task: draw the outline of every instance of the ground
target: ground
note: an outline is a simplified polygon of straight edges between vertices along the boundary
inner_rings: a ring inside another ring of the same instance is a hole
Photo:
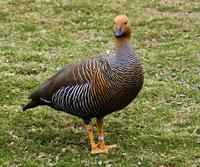
[[[41,166],[96,166],[119,167],[123,166],[166,167],[195,167],[200,166],[200,24],[200,0],[194,0],[117,0],[113,1],[109,0],[96,1],[88,0],[74,0],[70,1],[64,0],[0,0],[0,7],[0,124],[0,166],[25,167],[30,166],[34,167]],[[133,31],[132,44],[135,50],[140,57],[143,65],[145,78],[144,86],[138,97],[127,107],[119,112],[113,113],[105,118],[105,143],[113,144],[117,143],[119,147],[104,155],[91,155],[89,143],[82,120],[64,113],[57,112],[47,107],[41,107],[22,113],[21,107],[28,102],[27,97],[34,88],[58,70],[68,64],[82,60],[98,54],[106,53],[113,47],[112,40],[113,34],[112,29],[114,16],[128,12],[132,25]]]

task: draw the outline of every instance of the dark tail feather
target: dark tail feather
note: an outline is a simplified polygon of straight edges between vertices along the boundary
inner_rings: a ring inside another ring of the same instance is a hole
[[[34,108],[40,105],[47,105],[51,107],[52,107],[52,106],[51,102],[47,101],[43,99],[38,99],[40,100],[33,100],[27,104],[23,107],[23,111],[26,111],[27,109]]]

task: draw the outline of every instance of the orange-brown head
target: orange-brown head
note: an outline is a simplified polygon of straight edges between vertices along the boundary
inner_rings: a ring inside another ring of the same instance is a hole
[[[126,15],[119,15],[115,17],[114,22],[114,29],[115,41],[119,41],[123,42],[128,41],[130,40],[131,32],[131,25],[129,19]]]

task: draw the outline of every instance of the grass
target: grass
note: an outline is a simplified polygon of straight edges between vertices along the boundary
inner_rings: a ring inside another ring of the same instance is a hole
[[[22,167],[33,166],[97,166],[118,167],[122,166],[167,167],[198,167],[200,163],[200,41],[200,0],[171,0],[167,1],[163,0],[126,1],[120,0],[113,1],[105,0],[98,2],[90,0],[83,1],[79,0],[68,1],[64,0],[51,1],[47,0],[1,0],[0,5],[0,108],[0,166],[18,166]],[[105,118],[105,139],[107,143],[117,143],[121,146],[108,154],[95,156],[90,154],[89,144],[82,120],[64,113],[57,112],[47,107],[40,107],[22,114],[21,106],[27,102],[27,97],[30,92],[53,73],[67,64],[73,63],[88,58],[93,55],[105,53],[112,48],[112,24],[114,16],[125,12],[129,14],[133,28],[133,35],[132,42],[135,49],[142,60],[145,74],[145,83],[143,89],[137,99],[122,111],[111,114]]]

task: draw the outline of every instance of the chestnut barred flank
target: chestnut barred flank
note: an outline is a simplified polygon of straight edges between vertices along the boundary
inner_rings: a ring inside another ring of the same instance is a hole
[[[119,110],[123,108],[131,102],[137,95],[142,87],[143,81],[143,77],[141,65],[138,58],[129,44],[120,47],[116,49],[114,53],[105,57],[98,57],[90,59],[77,65],[73,68],[71,68],[72,78],[77,84],[64,86],[55,92],[50,99],[54,108],[80,117],[87,120],[93,117],[101,117],[106,115],[112,112]],[[80,83],[77,82],[83,80],[86,82]]]

